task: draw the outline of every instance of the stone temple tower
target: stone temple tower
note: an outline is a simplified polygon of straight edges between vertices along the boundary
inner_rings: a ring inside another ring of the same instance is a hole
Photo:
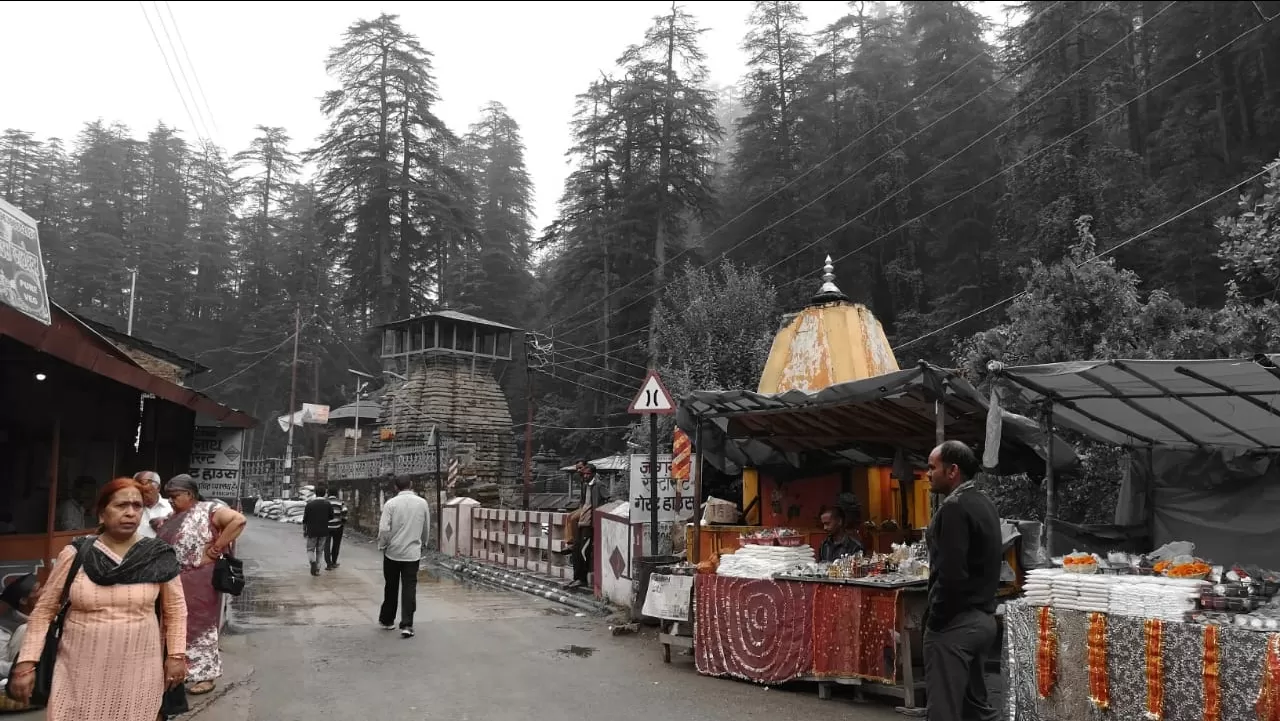
[[[380,425],[384,432],[374,438],[372,451],[390,451],[393,443],[384,431],[394,428],[394,443],[401,447],[428,444],[433,427],[440,428],[460,460],[458,495],[472,495],[485,502],[496,501],[500,490],[505,497],[518,481],[520,469],[511,413],[505,395],[493,372],[498,361],[511,362],[514,344],[519,342],[520,329],[455,311],[443,310],[383,325],[381,359],[389,383],[382,399]]]

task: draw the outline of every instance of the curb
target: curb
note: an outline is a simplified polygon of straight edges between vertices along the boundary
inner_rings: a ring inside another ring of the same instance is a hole
[[[594,615],[605,616],[614,613],[614,609],[607,604],[570,593],[549,582],[537,580],[525,575],[473,561],[459,560],[446,557],[436,557],[430,561],[460,576],[474,579],[510,590],[521,592],[555,602]]]
[[[254,667],[248,666],[242,676],[232,681],[224,683],[218,683],[210,693],[199,696],[188,696],[189,702],[189,711],[174,718],[179,719],[194,719],[207,710],[220,699],[235,690],[247,684],[253,676]]]

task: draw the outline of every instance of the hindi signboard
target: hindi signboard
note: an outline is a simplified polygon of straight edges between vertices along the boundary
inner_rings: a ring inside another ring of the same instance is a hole
[[[693,576],[660,574],[655,573],[650,576],[647,594],[642,609],[642,615],[665,620],[686,622],[690,621],[690,611],[694,580]]]
[[[193,439],[189,473],[199,486],[202,494],[209,498],[238,499],[241,493],[241,462],[243,458],[244,430],[196,425]]]
[[[691,482],[688,478],[674,482],[671,476],[672,455],[662,453],[658,458],[657,478],[658,484],[658,495],[657,506],[659,522],[666,521],[686,520],[693,517],[694,510],[694,496]],[[650,456],[636,454],[630,456],[630,495],[632,508],[631,517],[633,523],[647,521],[651,516],[652,503],[650,489]]]
[[[45,277],[36,221],[11,204],[0,199],[0,301],[26,315],[46,325],[51,323],[50,307],[45,284]]]

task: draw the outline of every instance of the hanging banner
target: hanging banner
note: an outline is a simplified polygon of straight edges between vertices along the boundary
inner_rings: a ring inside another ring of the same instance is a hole
[[[659,522],[666,521],[684,520],[692,517],[694,509],[694,500],[692,484],[688,478],[674,482],[671,476],[672,455],[661,453],[658,457],[658,492],[657,497]],[[649,522],[651,505],[649,456],[645,454],[632,454],[629,466],[632,522]]]
[[[198,484],[202,495],[208,498],[239,499],[241,495],[241,463],[243,459],[244,430],[196,425],[192,445],[192,450],[188,473]]]
[[[45,277],[36,221],[11,204],[0,199],[0,302],[10,306],[22,313],[46,325],[51,323],[50,307],[45,284]]]

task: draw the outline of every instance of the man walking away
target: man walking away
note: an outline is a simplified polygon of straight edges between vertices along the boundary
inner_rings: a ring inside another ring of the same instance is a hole
[[[929,458],[929,479],[932,491],[946,496],[934,515],[926,534],[930,560],[924,655],[929,721],[995,721],[1001,717],[989,704],[984,672],[986,658],[998,635],[994,614],[1002,559],[999,517],[994,505],[972,480],[978,469],[976,457],[968,447],[957,441],[947,441],[933,450]]]
[[[328,534],[325,549],[326,570],[333,570],[339,566],[338,557],[346,523],[348,519],[348,509],[344,502],[338,498],[334,490],[330,489],[328,496],[332,511],[328,525]]]
[[[428,501],[413,493],[409,477],[397,477],[394,482],[398,494],[384,504],[379,525],[378,546],[384,557],[384,598],[379,617],[380,625],[387,630],[394,630],[397,610],[397,590],[399,593],[400,617],[399,627],[402,638],[414,637],[413,619],[416,608],[417,572],[430,535],[430,511]]]
[[[302,524],[311,571],[311,575],[316,576],[320,575],[320,560],[326,548],[329,535],[329,525],[333,508],[323,489],[317,489],[316,495],[304,505],[303,520]]]

